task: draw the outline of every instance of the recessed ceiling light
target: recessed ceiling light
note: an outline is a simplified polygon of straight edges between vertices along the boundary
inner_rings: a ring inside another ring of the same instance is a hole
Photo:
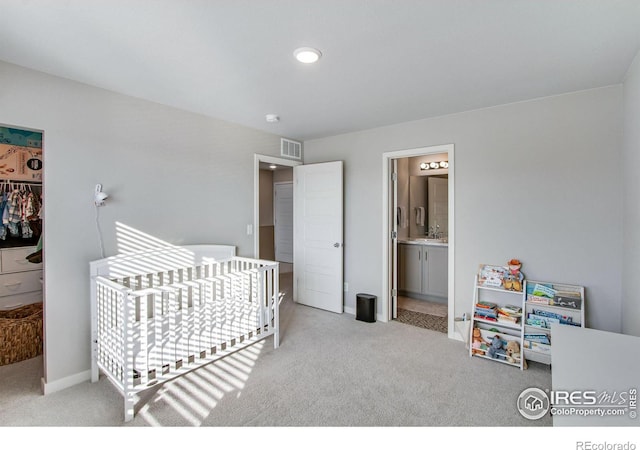
[[[266,114],[266,116],[265,117],[267,122],[274,123],[279,122],[279,116],[276,114]]]
[[[314,63],[319,60],[322,54],[320,51],[314,48],[306,47],[302,47],[295,50],[293,54],[297,60],[303,63],[307,64]]]
[[[269,166],[271,170],[272,169],[276,169],[277,167],[277,166],[272,164],[272,165]]]

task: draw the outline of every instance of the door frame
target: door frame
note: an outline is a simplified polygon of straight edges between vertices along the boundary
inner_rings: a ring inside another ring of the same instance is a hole
[[[455,251],[455,215],[454,202],[455,198],[454,183],[455,162],[454,153],[454,143],[388,152],[382,154],[382,283],[382,321],[387,322],[391,320],[390,311],[392,304],[391,289],[393,272],[392,268],[391,253],[392,243],[390,222],[394,216],[390,195],[391,181],[390,164],[392,160],[406,157],[423,156],[440,153],[447,153],[449,165],[448,170],[448,181],[449,195],[448,202],[449,212],[448,237],[448,338],[459,340],[454,330],[455,306],[455,263],[454,259]]]
[[[260,203],[259,178],[260,163],[262,162],[290,167],[293,167],[304,164],[302,162],[276,157],[259,154],[254,154],[254,213],[253,224],[254,246],[254,257],[259,260],[259,251],[260,247],[259,236]]]

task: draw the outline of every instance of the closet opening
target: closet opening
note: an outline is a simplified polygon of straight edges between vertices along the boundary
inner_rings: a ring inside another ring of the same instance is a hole
[[[254,198],[254,253],[256,258],[279,262],[281,295],[293,293],[293,213],[294,209],[293,200],[293,167],[299,165],[299,162],[261,155],[255,155]]]
[[[0,216],[2,220],[0,227],[0,367],[43,356],[44,347],[43,246],[43,204],[44,200],[42,180],[43,156],[42,147],[43,131],[8,125],[0,125]]]

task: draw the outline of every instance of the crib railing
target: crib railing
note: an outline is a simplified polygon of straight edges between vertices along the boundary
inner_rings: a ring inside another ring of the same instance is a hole
[[[134,393],[220,358],[273,334],[275,348],[279,345],[279,303],[278,264],[270,261],[234,257],[227,260],[189,267],[112,279],[99,276],[94,278],[95,298],[93,328],[93,381],[97,381],[99,367],[122,392],[125,398],[125,420],[133,419],[133,397]]]

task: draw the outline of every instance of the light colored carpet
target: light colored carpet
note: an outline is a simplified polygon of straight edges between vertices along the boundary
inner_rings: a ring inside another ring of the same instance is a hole
[[[0,424],[7,426],[123,426],[134,427],[157,426],[256,426],[260,427],[323,426],[339,427],[510,426],[550,426],[551,417],[531,422],[520,416],[515,407],[518,395],[527,387],[551,388],[550,367],[534,363],[524,371],[483,359],[470,357],[462,342],[451,340],[443,333],[396,323],[365,323],[348,314],[335,314],[295,304],[288,295],[282,305],[282,335],[280,348],[274,350],[272,338],[144,393],[138,402],[135,420],[124,425],[122,397],[104,376],[96,383],[86,382],[46,396],[40,394],[39,380],[42,375],[42,357],[0,368]]]

